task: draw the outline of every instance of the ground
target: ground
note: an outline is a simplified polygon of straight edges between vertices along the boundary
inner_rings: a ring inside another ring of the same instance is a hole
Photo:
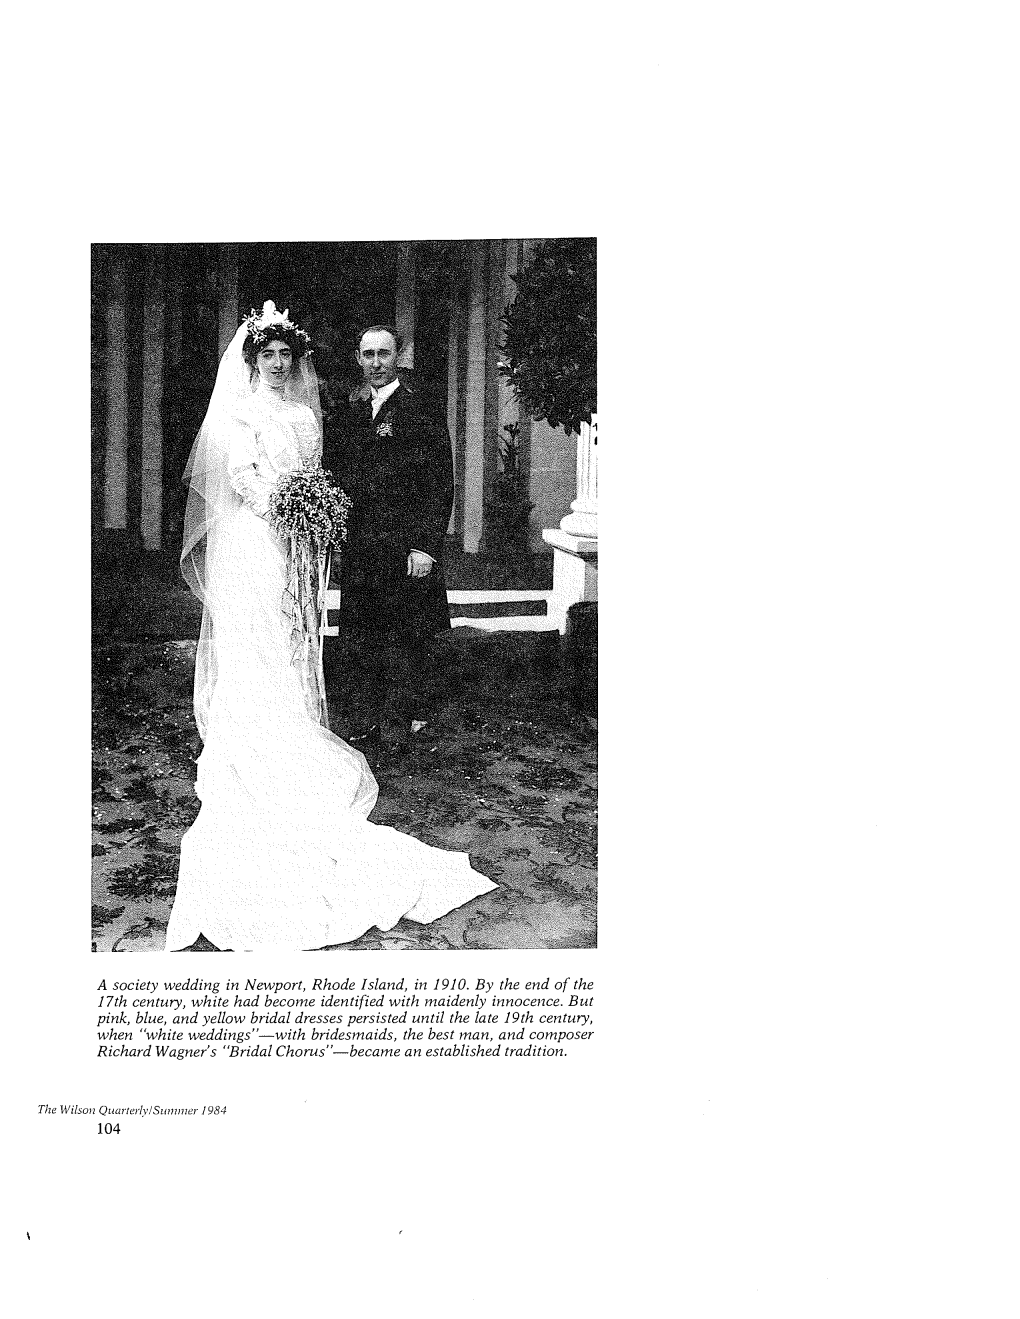
[[[442,665],[445,677],[441,708],[408,755],[379,769],[380,799],[371,818],[436,845],[470,852],[473,864],[499,887],[426,927],[404,920],[387,933],[373,929],[340,950],[385,949],[580,948],[596,945],[596,736],[594,722],[570,703],[555,633],[486,633],[457,628],[444,641]],[[180,838],[199,810],[193,786],[199,743],[190,708],[194,640],[153,639],[152,628],[122,622],[130,612],[104,598],[105,624],[94,645],[93,951],[161,951],[176,880]],[[157,611],[163,620],[191,620],[188,603],[174,590]]]

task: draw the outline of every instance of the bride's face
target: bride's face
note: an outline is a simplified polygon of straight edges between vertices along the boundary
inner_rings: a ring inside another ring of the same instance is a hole
[[[283,340],[273,340],[265,344],[258,352],[256,363],[261,379],[270,386],[280,387],[285,383],[291,372],[293,363],[292,349]]]

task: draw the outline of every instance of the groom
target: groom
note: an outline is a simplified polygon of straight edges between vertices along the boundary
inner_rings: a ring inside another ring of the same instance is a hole
[[[340,554],[340,714],[345,736],[376,763],[383,739],[399,751],[407,747],[411,736],[423,726],[434,669],[433,636],[450,625],[442,560],[443,544],[453,502],[453,467],[445,417],[425,405],[396,372],[403,339],[394,326],[374,324],[360,333],[356,357],[364,382],[351,399],[335,435],[329,437],[322,461],[352,500],[345,543]]]

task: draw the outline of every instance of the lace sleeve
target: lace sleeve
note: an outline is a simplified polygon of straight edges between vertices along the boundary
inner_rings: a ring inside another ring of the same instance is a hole
[[[275,483],[259,475],[258,467],[260,453],[254,428],[247,419],[235,418],[231,429],[229,453],[229,475],[231,485],[250,509],[261,518],[267,513],[269,498]]]
[[[311,408],[306,406],[296,411],[292,425],[297,454],[302,463],[321,466],[323,447],[322,429]]]

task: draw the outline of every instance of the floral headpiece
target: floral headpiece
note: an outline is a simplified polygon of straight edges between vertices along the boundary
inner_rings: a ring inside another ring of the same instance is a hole
[[[272,340],[274,336],[270,331],[283,330],[302,341],[306,351],[310,350],[310,336],[289,320],[289,309],[279,312],[271,299],[264,302],[261,314],[252,308],[244,323],[255,349]]]

